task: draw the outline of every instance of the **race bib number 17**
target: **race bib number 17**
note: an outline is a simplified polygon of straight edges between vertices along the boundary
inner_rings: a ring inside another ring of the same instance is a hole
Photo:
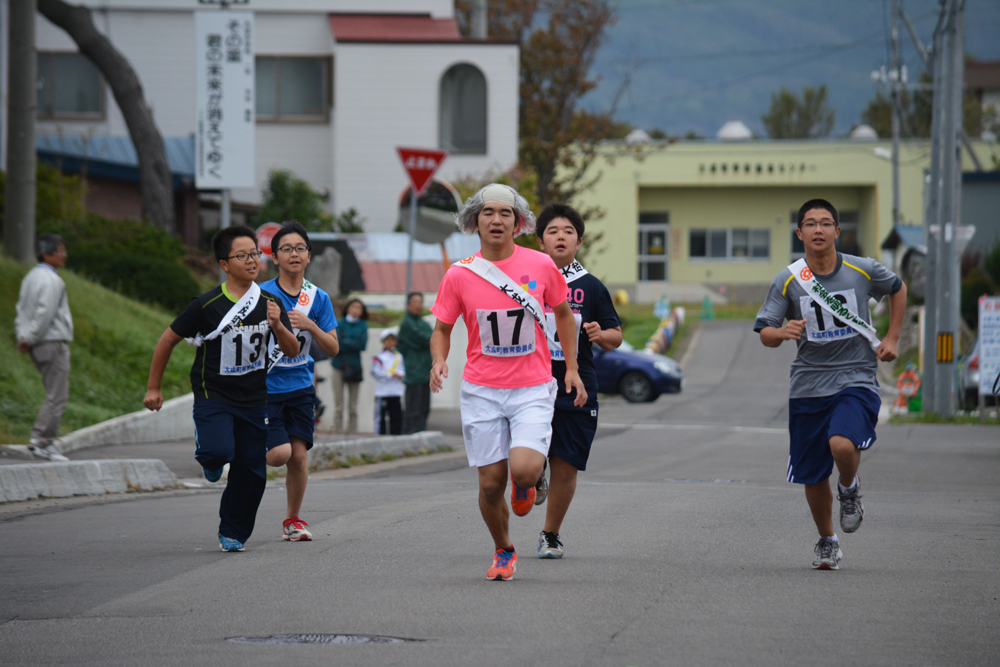
[[[513,357],[526,355],[535,351],[535,320],[522,308],[496,310],[476,310],[483,355],[499,357]]]

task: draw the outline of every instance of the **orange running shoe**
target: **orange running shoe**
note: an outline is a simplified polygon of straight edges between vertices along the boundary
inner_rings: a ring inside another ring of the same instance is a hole
[[[514,513],[519,516],[524,516],[528,514],[534,505],[536,494],[536,490],[534,486],[525,488],[519,487],[514,481],[511,476],[512,489],[511,494],[511,508]]]
[[[495,553],[492,567],[488,571],[487,576],[487,580],[506,581],[512,580],[516,569],[517,556],[516,552],[509,552],[499,547]]]

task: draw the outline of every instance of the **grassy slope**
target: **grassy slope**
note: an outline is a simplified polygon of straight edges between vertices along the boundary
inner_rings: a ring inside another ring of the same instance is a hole
[[[74,317],[75,337],[71,350],[70,399],[59,430],[63,434],[123,414],[142,409],[152,352],[159,337],[172,320],[174,315],[162,309],[133,301],[64,269],[60,272],[67,285],[70,306]],[[44,397],[41,379],[29,356],[16,351],[14,321],[20,283],[28,268],[3,257],[0,261],[0,355],[5,360],[0,366],[0,443],[26,443],[35,417]],[[194,349],[182,344],[176,347],[164,378],[163,393],[167,399],[190,392],[188,375],[194,356]]]

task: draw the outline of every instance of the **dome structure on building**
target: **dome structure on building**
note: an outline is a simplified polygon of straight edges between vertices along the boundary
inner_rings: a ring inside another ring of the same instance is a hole
[[[877,133],[871,126],[864,124],[860,124],[851,131],[850,138],[851,140],[860,141],[871,141],[880,139]]]
[[[753,132],[740,120],[730,120],[723,125],[717,132],[716,137],[721,140],[735,141],[753,139]]]
[[[629,133],[625,138],[626,143],[631,144],[646,143],[650,143],[652,140],[649,134],[640,128],[636,128]]]

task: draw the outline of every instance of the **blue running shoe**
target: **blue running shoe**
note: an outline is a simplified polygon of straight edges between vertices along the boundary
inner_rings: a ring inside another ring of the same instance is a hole
[[[244,551],[244,544],[238,540],[224,536],[219,533],[220,549],[227,552],[240,552]]]
[[[223,472],[223,468],[221,466],[219,469],[215,470],[204,469],[204,475],[207,480],[212,483],[218,482],[221,478]]]

